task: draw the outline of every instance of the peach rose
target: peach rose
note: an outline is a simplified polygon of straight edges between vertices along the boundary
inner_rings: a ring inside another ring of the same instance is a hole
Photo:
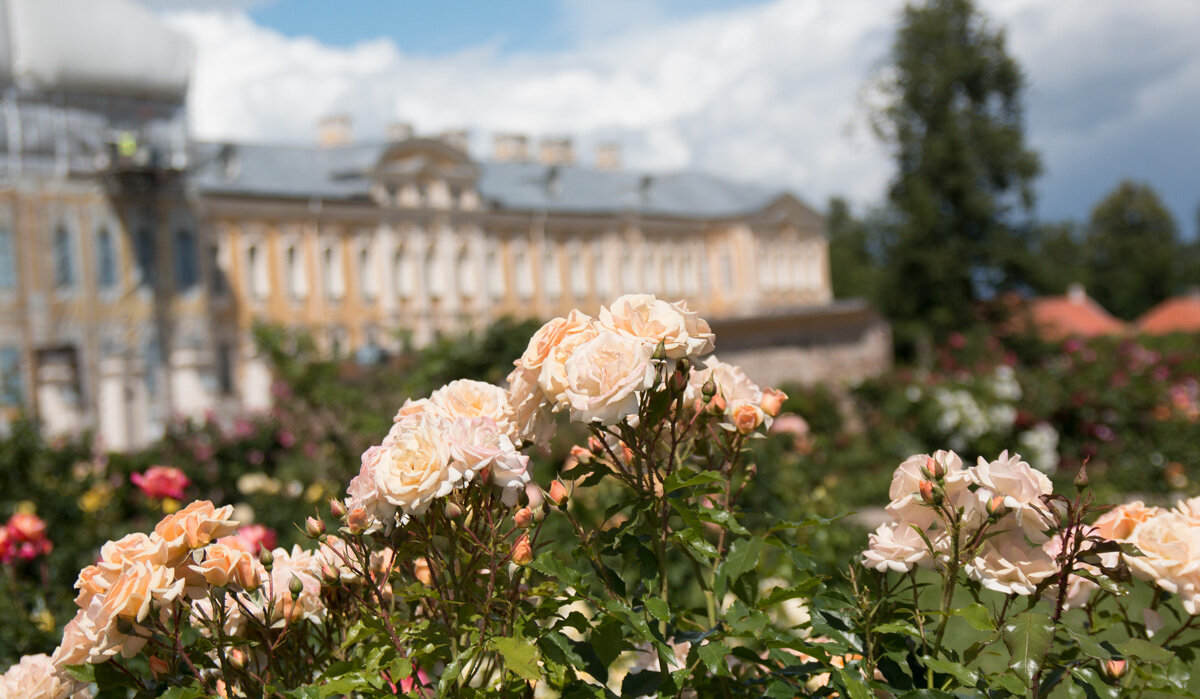
[[[462,475],[450,468],[450,455],[449,448],[439,431],[433,425],[425,424],[399,433],[394,442],[381,453],[374,471],[376,489],[381,499],[401,510],[406,514],[423,514],[435,498],[445,497],[455,486]]]
[[[387,451],[386,447],[382,445],[376,445],[368,448],[361,456],[361,464],[359,473],[351,480],[347,488],[347,499],[345,504],[348,510],[362,509],[369,512],[374,512],[379,508],[380,498],[376,484],[375,475],[380,460]]]
[[[149,612],[152,603],[167,603],[177,598],[183,589],[184,583],[182,579],[176,580],[173,569],[143,561],[139,561],[125,567],[121,574],[103,596],[104,609],[107,615],[114,618],[119,617],[134,622],[142,622]]]
[[[429,586],[433,584],[433,578],[431,569],[428,560],[422,556],[413,560],[413,572],[416,579],[424,585]]]
[[[762,425],[766,417],[764,412],[760,407],[744,402],[740,402],[732,408],[729,416],[733,426],[738,433],[745,435],[749,434]]]
[[[577,310],[572,310],[567,317],[557,317],[547,322],[535,332],[522,356],[515,362],[516,366],[536,374],[541,370],[544,362],[556,346],[560,344],[566,336],[572,334],[589,325],[593,321],[590,317]]]
[[[1133,501],[1113,508],[1101,515],[1094,524],[1094,533],[1107,539],[1119,541],[1127,540],[1132,534],[1137,525],[1162,511],[1156,507],[1146,507],[1142,501]]]
[[[564,396],[568,382],[566,364],[579,347],[601,334],[599,328],[593,323],[589,321],[580,325],[570,324],[564,327],[561,339],[552,347],[544,360],[538,373],[538,383],[547,402],[557,411],[567,407],[568,403]]]
[[[771,417],[775,417],[779,415],[784,402],[788,398],[787,394],[777,389],[769,388],[764,390],[761,403],[761,407],[764,413]]]
[[[233,583],[247,590],[257,589],[262,583],[266,572],[256,558],[243,550],[220,543],[214,543],[203,550],[204,559],[200,562],[189,564],[188,569],[200,576],[210,585],[220,587]]]
[[[987,503],[997,496],[1002,497],[1004,506],[1009,510],[1016,523],[1030,540],[1039,544],[1047,540],[1046,531],[1056,523],[1053,515],[1042,501],[1041,496],[1051,494],[1053,487],[1048,477],[1022,460],[1019,454],[1010,455],[1006,449],[995,461],[988,462],[981,457],[975,467],[966,472],[968,480],[978,487],[975,491],[978,510],[986,510]]]
[[[652,387],[656,372],[650,360],[654,348],[645,343],[607,331],[581,345],[566,362],[566,386],[563,396],[571,408],[572,419],[581,422],[598,422],[608,425],[614,424],[637,412],[638,393]]]
[[[65,699],[91,696],[85,688],[56,667],[51,658],[44,654],[24,656],[0,677],[0,697],[18,699]]]
[[[931,459],[944,473],[943,491],[953,506],[961,506],[974,500],[966,497],[968,483],[960,457],[952,451],[938,450],[933,455],[925,454],[913,455],[899,465],[893,475],[889,490],[890,503],[884,509],[897,521],[915,524],[924,529],[929,528],[938,518],[934,510],[925,504],[919,492],[919,484],[926,479],[921,469],[928,469]]]
[[[628,294],[617,298],[610,306],[600,309],[599,324],[602,328],[648,343],[653,350],[661,342],[668,359],[696,358],[712,350],[714,343],[714,336],[707,322],[687,307],[686,302],[669,303],[649,294]]]
[[[931,552],[920,535],[909,524],[900,522],[882,524],[873,534],[869,535],[869,548],[861,555],[866,566],[882,572],[886,571],[907,572],[915,565],[923,564],[931,559]]]
[[[301,619],[319,621],[324,617],[325,607],[321,598],[320,563],[312,553],[295,545],[291,551],[280,548],[273,551],[274,560],[270,576],[270,593],[275,599],[272,622],[284,620],[291,622]],[[299,595],[294,595],[290,589],[293,580],[298,580],[301,586]]]
[[[203,547],[219,538],[232,533],[238,528],[238,522],[229,520],[233,510],[232,506],[227,506],[217,509],[209,500],[194,501],[183,509],[162,519],[155,527],[154,534],[166,542],[169,554],[169,564],[178,565],[189,550]]]
[[[498,386],[484,382],[465,379],[461,379],[449,383],[433,392],[430,397],[430,402],[439,407],[449,419],[462,418],[491,418],[503,433],[508,434],[513,430],[515,415],[506,390]]]
[[[964,569],[970,577],[982,583],[984,587],[1004,594],[1032,595],[1039,584],[1058,574],[1058,567],[1053,556],[1041,547],[1028,546],[1021,531],[1013,531],[988,539],[982,546],[977,556],[965,565]]]
[[[101,560],[96,564],[82,569],[74,587],[80,591],[74,603],[81,608],[85,608],[94,596],[106,592],[127,565],[141,561],[165,567],[170,557],[167,545],[161,538],[148,536],[143,533],[132,533],[116,541],[107,542],[101,549]]]
[[[103,597],[97,596],[92,599],[85,608],[81,609],[64,628],[62,640],[52,656],[56,666],[60,667],[87,663],[96,664],[105,662],[123,650],[123,638],[113,630],[113,617],[106,611]]]

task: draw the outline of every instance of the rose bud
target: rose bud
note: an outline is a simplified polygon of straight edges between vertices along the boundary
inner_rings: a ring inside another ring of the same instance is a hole
[[[343,501],[339,499],[330,499],[330,509],[332,516],[340,520],[347,515],[347,508]]]
[[[566,486],[560,480],[556,479],[551,483],[549,494],[550,501],[557,506],[561,507],[566,503],[569,497],[569,492]]]
[[[1074,484],[1077,489],[1084,490],[1090,486],[1090,480],[1087,473],[1085,465],[1081,466],[1074,479]]]
[[[521,528],[528,528],[533,522],[534,517],[533,513],[529,507],[523,507],[514,514],[514,521],[516,525]]]
[[[594,457],[594,453],[588,449],[575,444],[570,451],[570,456],[574,457],[580,464],[588,464]]]
[[[707,405],[707,411],[711,414],[715,415],[723,413],[726,407],[726,400],[719,394],[715,394]]]
[[[346,524],[352,533],[359,534],[366,530],[370,523],[370,516],[363,507],[356,507],[348,512],[346,518]]]
[[[660,340],[655,349],[651,358],[658,361],[665,361],[666,358],[665,341]]]
[[[688,382],[688,374],[677,370],[672,373],[669,388],[675,392],[680,392],[687,388]]]
[[[761,407],[764,413],[771,417],[775,417],[780,413],[783,403],[788,396],[780,390],[768,388],[763,391],[763,397],[761,401]]]
[[[533,552],[527,535],[521,535],[514,544],[512,551],[512,561],[518,565],[523,566],[528,565],[533,559]]]
[[[596,436],[590,436],[588,439],[588,449],[592,454],[602,453],[604,450],[604,445]]]
[[[462,507],[456,503],[452,502],[447,502],[444,510],[448,519],[457,519],[462,515],[463,511]]]
[[[711,377],[706,380],[702,386],[701,391],[702,397],[704,402],[707,403],[711,401],[716,393],[716,385]]]
[[[264,547],[259,554],[259,558],[260,562],[269,573],[273,565],[273,555],[271,551]]]
[[[323,520],[311,516],[306,518],[305,525],[305,532],[309,538],[316,539],[326,533],[326,526]]]
[[[918,485],[918,490],[923,501],[929,504],[937,504],[935,501],[936,493],[934,489],[934,484],[928,480],[921,480]]]
[[[987,501],[985,508],[990,519],[994,521],[1002,517],[1005,513],[1004,498],[1001,496],[995,496]]]
[[[432,573],[428,562],[426,558],[421,557],[413,560],[414,577],[424,585],[428,586],[432,585],[433,581]]]
[[[293,599],[299,596],[303,591],[303,581],[296,576],[293,576],[289,583],[289,591],[293,597]]]
[[[240,668],[244,667],[246,660],[246,655],[240,648],[233,648],[228,651],[227,654],[229,661],[235,668]]]
[[[1102,663],[1101,667],[1105,675],[1112,679],[1117,679],[1121,677],[1125,674],[1127,667],[1126,661],[1122,659],[1110,659]]]
[[[944,478],[946,474],[946,471],[944,465],[935,459],[931,457],[927,461],[926,468],[933,479],[940,480]]]

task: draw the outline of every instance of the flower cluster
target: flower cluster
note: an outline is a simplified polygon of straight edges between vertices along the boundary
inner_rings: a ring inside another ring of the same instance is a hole
[[[915,565],[945,565],[963,561],[965,573],[988,588],[1008,594],[1032,595],[1058,572],[1058,556],[1054,549],[1058,541],[1050,536],[1058,521],[1056,511],[1047,503],[1053,487],[1048,478],[1014,454],[1004,452],[994,461],[979,460],[976,466],[967,469],[955,452],[939,451],[932,455],[921,454],[908,458],[895,471],[889,493],[892,502],[885,508],[894,521],[882,525],[870,537],[869,547],[863,554],[864,563],[875,570],[907,572]]]
[[[1142,554],[1122,556],[1135,576],[1179,597],[1180,602],[1187,613],[1194,616],[1200,613],[1200,497],[1179,502],[1174,508],[1147,507],[1139,500],[1110,509],[1095,522],[1095,532],[1103,538],[1133,545]]]
[[[22,657],[19,662],[8,669],[0,678],[0,697],[28,699],[86,699],[91,696],[86,687],[74,681],[60,671],[50,657],[43,654]]]
[[[35,514],[28,512],[17,512],[11,516],[7,523],[0,528],[0,564],[7,564],[16,560],[29,561],[50,553],[53,549],[53,545],[46,535],[46,523]]]

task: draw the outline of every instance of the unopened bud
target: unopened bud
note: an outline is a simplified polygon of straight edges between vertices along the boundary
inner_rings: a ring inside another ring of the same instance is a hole
[[[551,483],[549,494],[550,501],[557,506],[561,507],[566,503],[569,497],[569,492],[566,486],[560,480],[556,479]]]
[[[345,520],[348,528],[354,534],[361,534],[368,528],[371,517],[363,507],[356,507],[348,512]]]
[[[423,557],[413,560],[414,577],[423,584],[427,586],[432,585],[433,579],[432,573],[427,559]]]
[[[933,479],[940,480],[944,478],[946,474],[946,470],[943,464],[939,461],[931,457],[927,461],[926,467]]]
[[[272,569],[274,558],[272,552],[265,547],[260,550],[259,557],[260,562],[268,572]]]
[[[716,392],[716,385],[711,377],[705,381],[701,388],[702,397],[705,403],[711,401]]]
[[[1077,489],[1084,490],[1090,486],[1090,481],[1086,469],[1086,465],[1081,466],[1074,479],[1074,484]]]
[[[671,380],[669,387],[672,391],[679,392],[683,391],[688,386],[688,374],[677,370],[671,374]]]
[[[768,388],[763,391],[763,395],[760,406],[765,414],[771,417],[775,417],[781,412],[784,401],[787,399],[787,394],[777,389]]]
[[[514,515],[514,521],[517,527],[526,528],[532,525],[534,517],[532,510],[527,506],[518,510]]]
[[[241,668],[245,666],[246,658],[245,652],[237,648],[232,648],[227,653],[228,661],[236,668]]]
[[[604,444],[596,436],[590,436],[588,439],[588,450],[594,454],[602,453],[604,450]]]
[[[918,486],[918,489],[921,497],[924,502],[935,505],[940,504],[941,498],[941,493],[934,488],[934,484],[928,480],[921,480]]]
[[[676,361],[676,370],[686,375],[690,373],[692,365],[690,360],[686,357],[683,357]]]
[[[533,554],[530,542],[527,535],[521,535],[514,544],[512,551],[512,561],[518,565],[523,566],[528,565],[533,559]]]
[[[652,356],[652,359],[660,361],[665,361],[666,357],[665,341],[660,340],[655,349]]]
[[[534,510],[540,509],[544,501],[544,495],[541,487],[532,482],[527,484],[524,489],[528,502],[528,506]]]
[[[116,630],[123,635],[130,635],[133,631],[133,625],[128,619],[118,616],[115,623]]]
[[[317,539],[326,532],[326,526],[323,520],[311,516],[306,518],[305,525],[305,531],[308,537],[313,539]]]
[[[993,521],[998,519],[1005,514],[1004,498],[1001,496],[994,496],[987,501],[985,508],[989,516]]]
[[[331,513],[333,517],[340,520],[347,514],[347,507],[343,501],[335,498],[336,499],[331,499],[329,504]]]
[[[444,509],[445,515],[450,519],[456,519],[462,516],[463,509],[460,505],[454,502],[446,502]]]
[[[1127,661],[1122,659],[1110,659],[1101,663],[1101,667],[1104,674],[1111,679],[1117,679],[1123,676],[1127,669]]]
[[[726,400],[719,394],[715,394],[707,405],[709,413],[715,415],[722,414],[726,407]]]
[[[289,583],[289,590],[293,597],[294,598],[299,596],[303,591],[303,581],[296,576],[293,576]]]

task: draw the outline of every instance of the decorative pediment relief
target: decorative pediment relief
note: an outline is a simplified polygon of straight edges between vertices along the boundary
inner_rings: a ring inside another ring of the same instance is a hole
[[[802,235],[825,234],[825,221],[823,217],[806,204],[791,194],[784,193],[750,218],[751,226],[767,228],[795,229]]]

